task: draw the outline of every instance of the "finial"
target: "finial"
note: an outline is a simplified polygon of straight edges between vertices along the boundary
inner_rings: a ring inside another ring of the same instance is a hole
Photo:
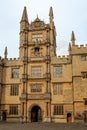
[[[74,31],[72,31],[71,39],[72,43],[72,45],[75,45],[75,39],[76,41]]]
[[[21,22],[24,21],[28,22],[28,19],[27,10],[25,6],[24,8],[22,17]]]
[[[7,53],[8,55],[7,48],[8,47],[5,47],[4,56],[5,60],[7,57]]]
[[[37,17],[38,19],[38,15],[37,13]]]
[[[37,16],[35,20],[36,21],[40,21],[39,16],[38,18],[38,13]]]
[[[49,15],[52,19],[54,18],[53,14],[53,10],[51,5]]]
[[[69,41],[69,51],[71,51],[71,43]]]

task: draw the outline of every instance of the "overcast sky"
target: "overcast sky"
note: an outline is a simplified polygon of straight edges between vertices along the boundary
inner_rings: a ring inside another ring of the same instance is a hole
[[[28,7],[27,8],[29,22],[33,21],[37,16],[42,20],[44,20],[47,24],[49,21],[49,9],[51,5],[53,8],[54,16],[54,20],[56,28],[57,36],[57,51],[58,55],[61,55],[68,54],[68,44],[70,41],[72,29],[75,33],[76,39],[76,43],[81,44],[87,44],[87,0],[1,0],[0,3],[0,54],[3,58],[4,49],[6,45],[8,49],[8,57],[18,57],[19,55],[19,42],[20,22],[24,6]]]

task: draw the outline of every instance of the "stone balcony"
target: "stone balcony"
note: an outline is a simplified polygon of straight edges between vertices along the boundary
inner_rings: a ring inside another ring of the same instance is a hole
[[[47,40],[39,41],[38,42],[38,44],[39,46],[44,45],[49,46],[50,44],[50,39],[45,39]],[[31,46],[33,45],[34,47],[37,42],[36,40],[36,42],[34,41],[28,41],[28,45]]]
[[[28,80],[36,80],[41,79],[50,80],[51,78],[51,74],[50,73],[46,73],[41,76],[39,76],[35,77],[37,76],[33,77],[30,75],[28,75]]]
[[[44,94],[28,94],[28,95],[27,99],[30,100],[50,100],[51,98],[51,94],[50,93],[46,93]]]
[[[28,58],[28,62],[43,62],[44,61],[44,57],[43,56],[39,57],[41,56],[37,57],[32,57]]]
[[[51,55],[41,56],[40,55],[38,56],[30,57],[24,56],[22,60],[24,63],[35,62],[41,62],[45,61],[45,62],[49,63],[51,59],[50,56]]]
[[[51,94],[50,93],[38,94],[33,94],[21,93],[21,96],[18,98],[22,101],[31,100],[50,100],[51,98]]]

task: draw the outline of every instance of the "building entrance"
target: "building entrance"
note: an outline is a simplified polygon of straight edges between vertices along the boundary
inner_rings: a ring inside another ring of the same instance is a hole
[[[84,113],[84,120],[87,124],[87,113]]]
[[[71,113],[67,113],[67,122],[72,122],[72,114]]]
[[[42,120],[41,113],[41,108],[38,106],[33,106],[31,110],[31,122],[38,122]]]
[[[5,111],[3,112],[2,113],[2,120],[5,121],[7,117],[7,115]]]

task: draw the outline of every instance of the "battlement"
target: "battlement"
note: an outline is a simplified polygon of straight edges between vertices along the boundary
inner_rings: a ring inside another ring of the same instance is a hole
[[[80,45],[76,45],[72,46],[75,47],[79,49],[82,48],[86,48],[87,46],[87,44],[81,44]]]
[[[0,60],[4,60],[13,61],[17,61],[21,58],[17,57],[19,58],[2,58],[0,55]]]
[[[20,59],[18,58],[6,58],[6,60],[11,61],[18,61]]]
[[[4,64],[5,62],[5,66],[18,66],[22,65],[22,63],[19,58],[7,58],[6,60],[5,58]]]
[[[85,44],[80,44],[82,45],[76,45],[72,46],[71,54],[87,54],[87,44],[83,45]]]
[[[68,55],[61,55],[63,56],[52,57],[51,60],[51,64],[66,64],[71,63],[71,57]]]

